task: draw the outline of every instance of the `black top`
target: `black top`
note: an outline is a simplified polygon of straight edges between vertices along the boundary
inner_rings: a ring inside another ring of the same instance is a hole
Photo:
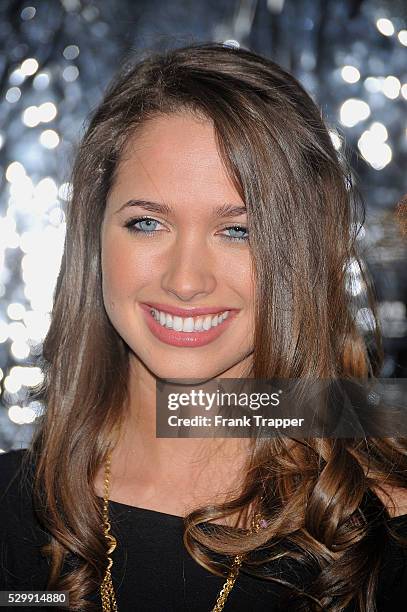
[[[113,561],[112,576],[119,612],[210,612],[226,579],[214,575],[195,562],[183,545],[182,536],[184,527],[182,517],[132,506],[109,500],[109,511],[113,533],[119,542],[112,556]],[[25,448],[0,454],[0,590],[45,590],[49,567],[48,559],[40,555],[40,547],[48,541],[47,533],[41,529],[33,513],[29,486],[19,487],[21,476],[18,472]],[[278,612],[297,609],[294,605],[280,607],[285,587],[246,574],[243,566],[224,607],[224,612]],[[402,548],[391,539],[385,549],[385,556],[380,575],[377,599],[378,612],[405,612],[407,608],[407,548]],[[297,561],[282,559],[274,566],[273,575],[286,579],[299,586],[305,586],[310,576]],[[390,519],[391,526],[407,536],[407,514]],[[89,598],[100,603],[99,591]],[[34,607],[17,608],[33,612]],[[356,609],[352,606],[348,606],[345,612]],[[54,608],[46,607],[49,612]]]

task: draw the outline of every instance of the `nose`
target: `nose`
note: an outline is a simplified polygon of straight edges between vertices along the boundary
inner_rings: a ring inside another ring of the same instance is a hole
[[[162,288],[167,292],[176,296],[179,300],[187,302],[197,300],[203,298],[213,292],[216,286],[216,263],[211,255],[206,248],[203,240],[198,239],[198,237],[190,234],[182,240],[178,238],[169,255],[168,263],[162,278]]]

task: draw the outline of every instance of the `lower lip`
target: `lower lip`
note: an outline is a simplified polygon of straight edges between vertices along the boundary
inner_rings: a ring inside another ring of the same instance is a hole
[[[146,321],[148,327],[154,336],[163,342],[170,345],[182,347],[198,347],[203,346],[217,339],[227,329],[231,322],[238,313],[238,311],[229,311],[228,317],[220,324],[207,330],[200,332],[179,332],[162,326],[159,322],[155,320],[151,313],[151,307],[141,304]]]

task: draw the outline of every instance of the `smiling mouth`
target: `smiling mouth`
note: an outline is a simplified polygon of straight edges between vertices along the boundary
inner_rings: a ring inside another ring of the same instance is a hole
[[[158,310],[154,308],[150,308],[150,313],[155,320],[160,323],[160,326],[180,332],[200,332],[207,331],[212,328],[217,327],[223,323],[223,321],[227,319],[230,314],[230,310],[222,311],[217,314],[213,314],[193,316],[183,317],[166,312]]]
[[[225,332],[239,311],[224,311],[217,314],[201,315],[193,317],[181,317],[160,311],[146,304],[139,304],[144,313],[146,323],[151,333],[158,339],[163,342],[174,346],[185,347],[196,347],[203,346],[215,340]]]

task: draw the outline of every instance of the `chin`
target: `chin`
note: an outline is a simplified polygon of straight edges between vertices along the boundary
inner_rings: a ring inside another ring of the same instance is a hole
[[[175,383],[189,385],[200,384],[222,376],[222,372],[228,372],[230,365],[208,368],[208,360],[200,365],[196,363],[194,368],[186,366],[180,361],[174,364],[167,364],[161,367],[156,363],[149,364],[143,361],[145,366],[153,376],[160,380]]]
[[[192,385],[204,383],[220,376],[219,372],[211,372],[203,373],[201,369],[200,374],[188,371],[184,368],[171,368],[171,370],[156,370],[151,372],[158,378],[163,381],[178,384]]]

